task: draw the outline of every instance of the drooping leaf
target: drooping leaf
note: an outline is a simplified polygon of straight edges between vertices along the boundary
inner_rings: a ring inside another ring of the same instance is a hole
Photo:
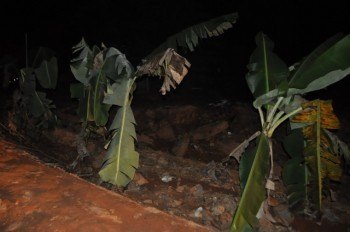
[[[256,37],[256,41],[257,47],[251,56],[250,61],[248,67],[249,71],[246,77],[247,82],[250,89],[253,94],[256,98],[270,91],[279,87],[281,83],[286,82],[289,74],[289,71],[287,66],[277,55],[272,52],[274,46],[272,41],[265,35],[263,33],[259,33]]]
[[[240,167],[240,176],[243,187],[244,187],[239,204],[234,216],[233,221],[231,225],[231,231],[252,231],[257,222],[256,216],[260,208],[262,203],[266,197],[265,183],[269,168],[269,155],[268,138],[262,133],[258,139],[258,143],[256,148],[252,152],[248,152],[242,156]]]
[[[137,152],[135,151],[134,142],[136,138],[135,125],[136,123],[130,105],[130,95],[133,83],[133,79],[125,78],[127,91],[123,91],[118,94],[124,94],[122,105],[119,109],[110,128],[112,134],[112,138],[108,148],[107,154],[102,167],[99,173],[101,179],[112,184],[120,186],[126,186],[132,179],[135,173],[136,168],[138,168],[139,156]]]
[[[111,47],[113,48],[107,48],[105,56],[105,65],[103,66],[103,70],[107,77],[111,79],[111,80],[118,81],[118,78],[122,77],[122,74],[124,71],[126,76],[130,77],[134,74],[134,69],[132,65],[128,60],[125,55],[125,54],[121,53],[118,49]]]
[[[161,86],[160,92],[164,95],[171,90],[171,87],[176,89],[176,85],[180,84],[188,72],[191,64],[183,57],[177,53],[176,53],[174,49],[169,48],[164,52],[158,54],[154,56],[149,60],[141,66],[137,70],[138,75],[143,75],[158,76],[164,78],[162,88]]]
[[[193,26],[187,28],[178,33],[171,36],[162,44],[158,46],[155,50],[154,49],[146,59],[147,60],[152,57],[167,50],[169,48],[173,48],[176,52],[180,48],[186,50],[193,51],[198,44],[199,39],[202,39],[210,37],[214,37],[218,36],[222,34],[227,30],[231,28],[238,18],[238,13],[232,13],[230,14],[224,15]]]
[[[71,67],[72,72],[76,79],[85,85],[83,92],[82,90],[82,86],[72,86],[71,89],[72,97],[79,99],[79,106],[78,113],[83,121],[94,121],[97,126],[102,126],[106,124],[108,120],[108,112],[111,106],[102,102],[104,98],[108,83],[106,76],[103,70],[105,63],[104,54],[107,48],[102,46],[102,50],[95,45],[91,51],[83,38],[80,43],[74,47],[76,53],[79,53],[76,58],[72,60]]]
[[[336,35],[328,40],[313,51],[300,65],[294,74],[290,78],[289,84],[289,88],[304,89],[312,82],[329,73],[336,70],[343,71],[350,67],[350,34],[342,38],[338,35]]]
[[[338,154],[344,157],[345,161],[349,166],[350,164],[350,152],[349,148],[346,143],[339,139],[338,136],[326,129],[322,130],[324,131],[329,139],[330,139],[332,146],[333,153]]]
[[[49,60],[43,60],[39,67],[34,70],[36,76],[39,81],[40,85],[44,88],[49,89],[55,89],[56,87],[58,74],[58,70],[57,61],[56,57],[53,57]]]

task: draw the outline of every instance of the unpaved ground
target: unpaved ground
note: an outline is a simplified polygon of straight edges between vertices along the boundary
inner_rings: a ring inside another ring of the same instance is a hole
[[[1,139],[0,146],[0,231],[69,231],[153,231],[210,231],[210,227],[205,228],[192,222],[162,212],[152,207],[144,207],[120,195],[91,184],[61,170],[41,164],[21,149]]]
[[[42,160],[51,165],[58,166],[76,174],[82,178],[128,197],[146,206],[153,206],[159,209],[222,231],[228,230],[234,212],[239,201],[240,191],[238,168],[238,164],[234,159],[224,163],[221,161],[238,145],[259,129],[258,115],[249,104],[231,102],[223,100],[201,100],[178,99],[174,96],[164,101],[138,96],[143,101],[135,102],[133,107],[136,120],[138,124],[137,129],[138,139],[137,150],[140,154],[140,167],[134,180],[125,188],[118,188],[101,182],[97,174],[105,153],[103,148],[104,140],[103,136],[96,134],[92,134],[88,146],[91,156],[80,162],[74,170],[69,170],[68,165],[76,158],[75,137],[80,129],[79,119],[75,115],[75,106],[69,105],[59,112],[62,124],[59,128],[45,133],[38,137],[32,137],[31,141],[26,146]],[[267,231],[311,231],[330,231],[326,228],[336,228],[341,231],[346,231],[349,222],[346,218],[350,217],[349,195],[340,184],[332,183],[332,188],[339,196],[337,203],[325,198],[326,216],[320,222],[306,220],[300,217],[294,218],[288,209],[286,202],[285,189],[280,179],[281,167],[287,158],[280,145],[282,131],[276,131],[275,147],[276,161],[275,167],[276,183],[275,199],[272,214],[277,221],[277,225],[263,224]],[[345,188],[350,181],[345,174],[343,185]]]

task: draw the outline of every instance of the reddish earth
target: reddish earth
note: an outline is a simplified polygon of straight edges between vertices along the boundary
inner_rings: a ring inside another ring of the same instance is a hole
[[[155,208],[143,206],[125,197],[92,184],[81,179],[58,168],[54,168],[43,165],[30,155],[13,144],[0,140],[0,231],[124,231],[211,231],[210,227],[205,228],[192,222],[165,213]]]
[[[167,99],[140,96],[136,97],[133,108],[137,124],[138,143],[136,148],[140,155],[140,166],[134,179],[124,188],[119,188],[106,183],[101,183],[98,172],[106,152],[103,148],[105,141],[101,134],[91,134],[87,147],[91,156],[81,160],[73,171],[69,166],[77,155],[75,139],[81,128],[81,124],[75,112],[77,105],[68,101],[56,111],[62,123],[53,130],[47,130],[34,133],[30,130],[11,133],[11,126],[0,126],[0,138],[12,138],[14,145],[0,145],[0,230],[17,231],[26,230],[30,224],[34,231],[50,231],[48,225],[59,226],[57,231],[100,231],[112,226],[111,230],[130,231],[158,231],[200,231],[205,229],[196,224],[202,224],[208,230],[228,231],[234,213],[239,202],[240,186],[238,163],[232,159],[227,162],[222,162],[233,149],[259,129],[259,116],[250,104],[209,99],[179,98],[174,95]],[[330,187],[338,198],[335,202],[328,196],[324,200],[324,213],[321,220],[307,220],[290,213],[286,199],[286,191],[280,176],[284,163],[288,158],[281,146],[281,139],[284,135],[284,127],[276,132],[274,143],[276,156],[274,168],[276,189],[270,202],[272,216],[276,223],[267,222],[260,227],[260,231],[329,231],[331,227],[338,231],[346,231],[350,226],[350,177],[346,172],[341,183],[330,183]],[[350,145],[349,120],[350,116],[342,114],[343,129],[337,134]],[[20,149],[28,151],[47,165],[58,167],[63,169],[46,167],[35,160]],[[171,215],[180,216],[182,220]],[[87,181],[80,180],[77,176]]]

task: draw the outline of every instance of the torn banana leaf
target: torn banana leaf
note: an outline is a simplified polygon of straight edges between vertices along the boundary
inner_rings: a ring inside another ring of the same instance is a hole
[[[242,157],[240,165],[240,171],[241,186],[243,190],[239,204],[234,216],[231,226],[231,231],[253,231],[253,229],[257,223],[258,220],[256,216],[263,202],[266,198],[266,193],[265,184],[269,169],[269,151],[268,138],[262,133],[258,139],[258,143],[255,149],[247,151]]]
[[[161,86],[160,92],[164,95],[171,90],[171,87],[176,89],[176,85],[180,84],[188,72],[191,65],[187,60],[187,59],[176,53],[174,49],[169,48],[165,51],[154,56],[149,60],[141,66],[139,68],[137,72],[139,76],[140,75],[158,76],[164,78],[162,88]]]
[[[120,106],[109,130],[112,134],[112,137],[109,143],[108,150],[99,174],[102,180],[118,186],[126,186],[133,178],[136,170],[139,164],[139,155],[135,150],[136,133],[135,128],[136,122],[132,110],[130,106],[132,93],[134,89],[134,80],[127,77],[124,77],[120,82],[114,83],[114,91],[116,92],[111,93],[108,99],[113,100],[116,100],[112,103]]]

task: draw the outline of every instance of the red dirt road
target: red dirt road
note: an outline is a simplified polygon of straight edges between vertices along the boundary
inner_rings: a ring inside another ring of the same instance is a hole
[[[15,146],[4,141],[0,137],[0,231],[58,231],[125,231],[129,232],[164,231],[188,232],[193,231],[212,231],[209,229],[172,215],[167,214],[157,209],[150,207],[145,207],[127,198],[94,185],[62,170],[44,165],[26,152]]]

